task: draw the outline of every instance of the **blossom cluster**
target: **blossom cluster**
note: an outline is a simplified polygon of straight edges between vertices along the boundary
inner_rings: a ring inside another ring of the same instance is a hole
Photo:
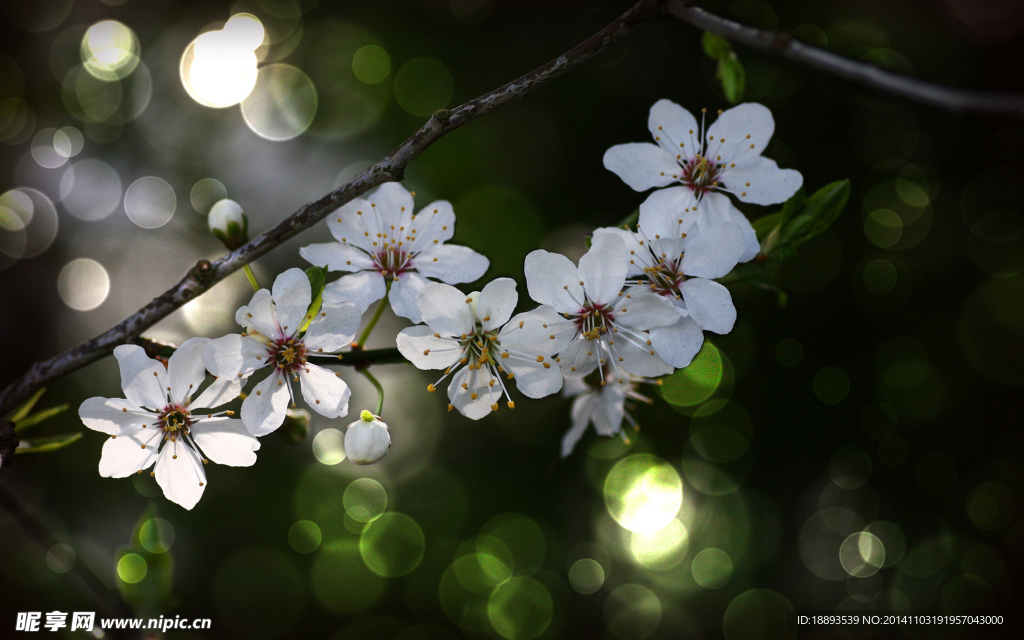
[[[658,188],[642,203],[636,227],[596,229],[590,247],[576,265],[564,256],[537,249],[526,257],[524,269],[528,295],[539,306],[514,316],[520,298],[513,278],[498,278],[467,294],[454,286],[479,280],[490,266],[486,257],[469,248],[447,243],[454,236],[455,214],[450,202],[436,201],[415,212],[414,194],[394,182],[339,208],[326,222],[335,241],[306,246],[298,253],[317,267],[344,274],[315,293],[306,273],[296,267],[279,274],[270,290],[260,289],[234,315],[243,332],[214,339],[192,337],[165,362],[149,358],[140,346],[115,348],[125,399],[91,398],[78,411],[86,426],[110,435],[99,463],[102,476],[122,477],[149,469],[170,500],[191,509],[203,494],[207,460],[238,467],[254,465],[260,437],[279,429],[300,394],[308,408],[331,420],[348,415],[350,390],[338,374],[322,366],[325,357],[351,348],[366,309],[379,302],[369,332],[385,305],[415,324],[397,334],[396,347],[416,368],[444,371],[427,391],[446,386],[449,408],[477,420],[505,405],[514,408],[510,385],[530,399],[558,393],[574,398],[572,427],[563,440],[562,456],[569,454],[589,423],[602,435],[619,434],[629,399],[644,400],[635,385],[687,366],[702,347],[704,330],[722,334],[731,331],[737,316],[729,291],[716,280],[759,252],[753,227],[728,196],[756,205],[783,202],[801,186],[801,175],[761,156],[775,126],[769,111],[759,104],[743,104],[725,112],[705,131],[690,112],[664,99],[652,107],[648,125],[656,143],[614,145],[604,156],[604,165],[636,191]],[[349,459],[370,464],[387,453],[391,438],[381,417],[364,410],[345,436]],[[227,246],[244,244],[247,222],[239,206],[225,202],[209,220]],[[240,396],[252,376],[263,369],[269,372],[246,394],[237,420],[232,411],[207,412]]]

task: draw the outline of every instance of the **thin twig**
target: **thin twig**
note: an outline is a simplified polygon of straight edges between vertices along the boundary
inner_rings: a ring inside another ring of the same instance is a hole
[[[408,360],[403,357],[397,348],[384,348],[371,350],[356,349],[336,355],[322,355],[312,354],[308,356],[308,362],[319,365],[340,365],[351,366],[357,369],[376,364],[409,364]],[[144,348],[148,357],[168,359],[176,350],[175,346],[155,341],[145,338],[137,338],[131,342]]]
[[[874,65],[844,57],[794,40],[787,33],[763,30],[746,26],[708,12],[683,0],[670,0],[663,5],[666,12],[679,20],[732,41],[818,69],[852,82],[909,100],[925,104],[958,114],[970,113],[1019,117],[1024,112],[1024,95],[966,90],[948,87],[912,78],[885,70]]]
[[[515,80],[451,110],[439,110],[425,124],[387,156],[343,186],[312,203],[307,204],[276,226],[214,262],[202,260],[177,284],[108,331],[45,361],[37,362],[24,374],[7,387],[0,396],[0,414],[4,413],[45,383],[68,374],[111,353],[116,346],[130,342],[151,326],[245,265],[297,234],[311,227],[339,207],[384,182],[402,180],[406,165],[445,134],[500,107],[518,101],[555,78],[575,68],[621,38],[643,21],[659,13],[661,0],[640,0],[615,21],[568,52]]]

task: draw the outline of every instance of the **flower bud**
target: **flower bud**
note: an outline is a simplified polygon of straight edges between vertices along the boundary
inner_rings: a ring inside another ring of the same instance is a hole
[[[248,241],[247,230],[247,219],[240,205],[231,199],[222,199],[213,205],[208,214],[208,224],[211,231],[230,251],[236,249]]]
[[[360,415],[360,419],[350,424],[347,429],[344,441],[344,447],[347,457],[357,464],[371,464],[377,462],[387,454],[391,444],[390,435],[386,424],[368,411],[364,410]]]

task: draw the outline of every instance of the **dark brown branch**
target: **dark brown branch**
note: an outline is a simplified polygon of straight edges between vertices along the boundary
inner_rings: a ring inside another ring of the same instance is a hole
[[[357,349],[337,355],[308,355],[308,361],[314,364],[325,366],[332,365],[352,366],[359,370],[376,364],[409,364],[396,347],[370,350]],[[136,338],[132,343],[144,348],[148,356],[154,358],[169,358],[176,350],[175,346],[158,342],[145,338]]]
[[[554,60],[507,84],[451,110],[439,110],[418,130],[390,154],[343,186],[320,199],[303,207],[275,227],[214,262],[202,260],[177,284],[108,331],[45,361],[37,362],[23,375],[6,388],[0,396],[0,415],[5,413],[44,384],[68,374],[109,354],[116,346],[130,342],[140,336],[142,332],[248,263],[321,220],[332,211],[384,182],[401,180],[407,164],[445,134],[504,105],[518,101],[550,81],[575,68],[621,38],[643,21],[659,13],[661,0],[640,0],[615,21],[579,45]]]
[[[787,33],[761,30],[743,25],[710,13],[683,0],[669,0],[664,6],[666,12],[684,22],[732,41],[818,69],[860,85],[958,114],[970,113],[1016,117],[1024,113],[1024,95],[963,90],[930,83],[891,72],[870,64],[854,60],[793,40]]]

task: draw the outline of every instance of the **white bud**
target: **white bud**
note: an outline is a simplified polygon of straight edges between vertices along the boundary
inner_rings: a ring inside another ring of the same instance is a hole
[[[233,250],[247,242],[247,219],[240,205],[235,201],[228,199],[222,199],[212,206],[208,215],[208,225],[212,233],[226,245],[229,249]]]
[[[345,434],[344,445],[346,456],[356,464],[371,464],[377,462],[387,454],[391,444],[390,434],[386,424],[368,411],[363,410],[360,419],[350,424]]]

